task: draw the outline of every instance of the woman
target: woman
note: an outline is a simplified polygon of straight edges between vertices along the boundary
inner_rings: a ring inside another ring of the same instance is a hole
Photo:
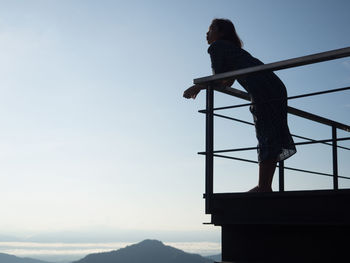
[[[272,182],[277,162],[284,160],[293,155],[296,151],[287,123],[287,94],[286,89],[282,81],[272,71],[266,71],[251,74],[237,78],[238,83],[249,93],[253,105],[249,108],[253,115],[258,143],[259,179],[258,185],[249,191],[253,192],[272,192]],[[208,52],[210,55],[213,73],[216,74],[264,64],[261,61],[253,57],[246,51],[242,47],[242,43],[236,32],[234,25],[230,20],[224,19],[214,19],[211,24],[207,33],[207,41],[209,45]],[[205,85],[193,85],[184,92],[184,98],[191,98],[195,99],[200,90],[205,89]],[[223,81],[221,85],[230,86],[233,84],[234,81]]]

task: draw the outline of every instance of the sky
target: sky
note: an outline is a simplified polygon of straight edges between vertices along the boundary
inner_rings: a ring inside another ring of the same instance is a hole
[[[67,233],[90,233],[90,237],[94,235],[116,235],[115,240],[129,242],[127,233],[134,237],[133,241],[146,235],[150,237],[171,240],[172,233],[183,233],[183,240],[176,236],[177,241],[220,241],[220,228],[201,224],[210,221],[210,216],[204,214],[204,157],[196,154],[205,149],[205,118],[197,111],[205,107],[205,92],[200,93],[195,101],[182,98],[183,91],[192,84],[194,78],[211,75],[210,59],[207,52],[206,33],[213,18],[227,18],[233,21],[246,49],[254,56],[267,63],[350,46],[350,30],[348,26],[349,1],[315,0],[306,1],[248,0],[139,1],[45,0],[0,0],[0,195],[1,213],[0,236],[28,237],[33,236],[47,236],[46,240],[59,239]],[[350,57],[276,72],[285,84],[290,96],[311,92],[350,86]],[[245,192],[257,184],[257,166],[228,160],[215,160],[214,192]],[[289,101],[290,105],[349,125],[350,93],[346,92]],[[256,146],[254,127],[215,119],[215,149]],[[326,146],[300,146],[296,155],[286,161],[284,165],[332,173],[331,148]],[[332,188],[332,179],[319,176],[286,171],[286,190]],[[289,126],[292,133],[317,139],[331,139],[331,128],[290,115]],[[339,175],[349,176],[349,151],[339,150]],[[244,102],[238,99],[215,93],[215,106],[226,106]],[[225,111],[230,116],[252,121],[248,108]],[[340,188],[350,188],[350,181],[340,180]],[[256,152],[236,155],[256,159]],[[278,179],[274,178],[273,189],[278,190]],[[339,137],[350,136],[346,132],[338,131]],[[350,142],[338,143],[350,147]],[[233,87],[243,89],[236,82]]]

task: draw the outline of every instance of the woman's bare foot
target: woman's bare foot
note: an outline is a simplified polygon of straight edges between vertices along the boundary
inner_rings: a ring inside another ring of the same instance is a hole
[[[268,188],[264,189],[259,187],[260,186],[257,186],[248,191],[249,192],[272,192],[272,188]]]
[[[266,189],[266,187],[264,188],[260,187],[258,192],[273,192],[271,187],[267,187]]]
[[[259,192],[259,187],[257,186],[253,188],[248,191],[249,192]]]

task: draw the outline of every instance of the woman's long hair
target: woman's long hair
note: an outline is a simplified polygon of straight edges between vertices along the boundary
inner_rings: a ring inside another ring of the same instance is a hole
[[[243,43],[239,37],[232,22],[228,19],[214,19],[212,22],[211,26],[213,26],[217,28],[217,30],[223,35],[219,38],[222,40],[225,40],[233,42],[236,45],[241,48],[243,45]]]

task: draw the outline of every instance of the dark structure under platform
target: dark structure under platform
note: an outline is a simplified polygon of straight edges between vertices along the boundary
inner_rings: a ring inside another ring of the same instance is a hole
[[[350,235],[350,190],[319,190],[317,191],[301,191],[295,192],[214,194],[211,199],[211,215],[213,224],[222,228],[222,261],[229,262],[347,262],[339,260],[350,257],[347,248]]]

